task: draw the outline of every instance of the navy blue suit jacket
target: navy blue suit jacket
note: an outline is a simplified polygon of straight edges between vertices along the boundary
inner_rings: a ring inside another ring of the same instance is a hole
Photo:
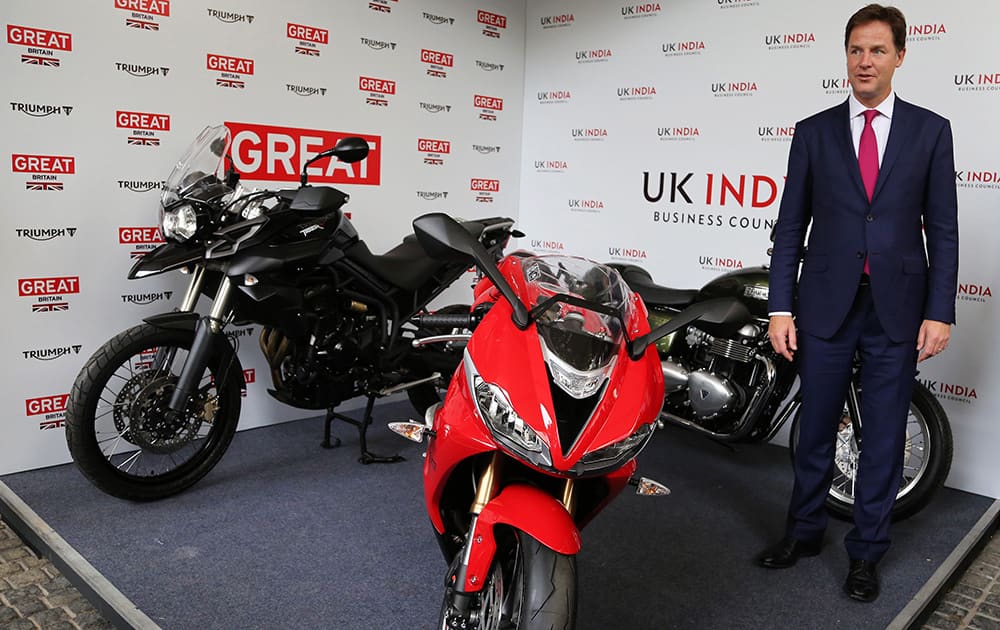
[[[775,231],[770,273],[769,311],[795,313],[799,329],[822,338],[831,338],[841,326],[853,302],[867,254],[869,261],[872,293],[877,314],[885,332],[893,342],[915,340],[923,318],[954,324],[958,261],[957,203],[952,136],[949,121],[934,113],[896,98],[889,134],[871,204],[866,197],[851,136],[848,101],[798,122],[790,150],[787,176]],[[807,227],[809,235],[796,295],[796,277]]]

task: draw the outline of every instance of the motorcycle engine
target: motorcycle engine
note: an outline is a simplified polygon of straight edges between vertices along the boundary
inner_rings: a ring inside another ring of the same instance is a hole
[[[687,329],[685,339],[686,348],[680,357],[670,356],[661,362],[666,394],[664,410],[717,431],[724,431],[726,426],[738,420],[748,404],[748,393],[753,389],[757,366],[755,345],[763,330],[758,324],[750,323],[743,327],[730,339],[716,337],[693,326]]]
[[[376,346],[377,332],[373,325],[363,320],[360,326],[350,319],[331,317],[324,328],[309,335],[292,338],[286,337],[272,327],[261,330],[261,347],[270,365],[275,397],[287,404],[306,409],[320,409],[335,405],[358,394],[359,382],[368,377],[366,358]]]

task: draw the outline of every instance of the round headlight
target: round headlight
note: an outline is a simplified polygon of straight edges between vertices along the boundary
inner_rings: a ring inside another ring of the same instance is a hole
[[[164,238],[180,241],[184,241],[192,237],[197,230],[197,215],[195,210],[189,205],[184,205],[177,208],[163,211],[162,224],[162,231]]]

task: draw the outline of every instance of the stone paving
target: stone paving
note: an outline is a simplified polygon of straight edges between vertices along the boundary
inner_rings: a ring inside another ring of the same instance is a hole
[[[48,560],[39,557],[0,519],[0,627],[4,630],[103,630],[114,628],[60,573]],[[923,627],[927,630],[1000,630],[1000,534],[994,536],[963,576],[942,599]]]
[[[4,522],[0,520],[0,628],[7,630],[97,630],[114,628],[69,582],[48,560],[38,557]]]
[[[1000,630],[1000,535],[994,534],[990,541],[960,580],[940,601],[935,611],[923,627],[927,629],[940,630],[970,629],[991,630]]]

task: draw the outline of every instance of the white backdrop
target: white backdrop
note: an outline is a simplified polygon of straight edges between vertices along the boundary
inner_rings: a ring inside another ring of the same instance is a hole
[[[517,216],[525,28],[523,0],[485,0],[476,4],[454,0],[379,0],[216,3],[212,0],[61,0],[42,3],[12,0],[0,8],[7,39],[0,56],[7,110],[0,118],[0,138],[11,165],[4,176],[5,209],[2,215],[4,310],[8,338],[2,358],[4,414],[0,426],[0,474],[69,461],[62,428],[66,394],[83,362],[110,336],[148,316],[177,306],[187,278],[177,273],[140,281],[125,280],[134,257],[155,246],[159,186],[186,147],[206,124],[235,123],[239,167],[253,171],[251,186],[290,187],[301,162],[303,137],[313,153],[319,150],[309,138],[349,133],[377,137],[365,167],[335,184],[353,197],[346,209],[373,252],[386,251],[410,231],[411,218],[436,209],[464,216]],[[304,415],[268,397],[268,369],[258,347],[258,326],[233,330],[250,380],[240,425],[241,429]],[[485,195],[474,189],[473,179],[490,180],[498,190]]]
[[[521,219],[524,246],[644,265],[661,284],[695,289],[723,271],[767,263],[768,234],[776,215],[795,121],[845,100],[848,89],[843,49],[844,23],[864,2],[806,2],[751,0],[674,0],[669,2],[611,3],[595,0],[530,2],[527,13],[525,99]],[[953,121],[961,230],[960,290],[956,325],[948,352],[921,365],[920,377],[935,393],[951,419],[955,437],[955,457],[949,485],[992,496],[1000,496],[1000,425],[995,383],[1000,375],[996,349],[1000,341],[994,292],[1000,285],[996,240],[1000,179],[996,148],[1000,142],[1000,123],[992,111],[1000,104],[1000,44],[992,33],[1000,18],[1000,4],[986,0],[944,3],[933,0],[897,1],[909,23],[908,52],[894,82],[899,97],[939,112]]]

